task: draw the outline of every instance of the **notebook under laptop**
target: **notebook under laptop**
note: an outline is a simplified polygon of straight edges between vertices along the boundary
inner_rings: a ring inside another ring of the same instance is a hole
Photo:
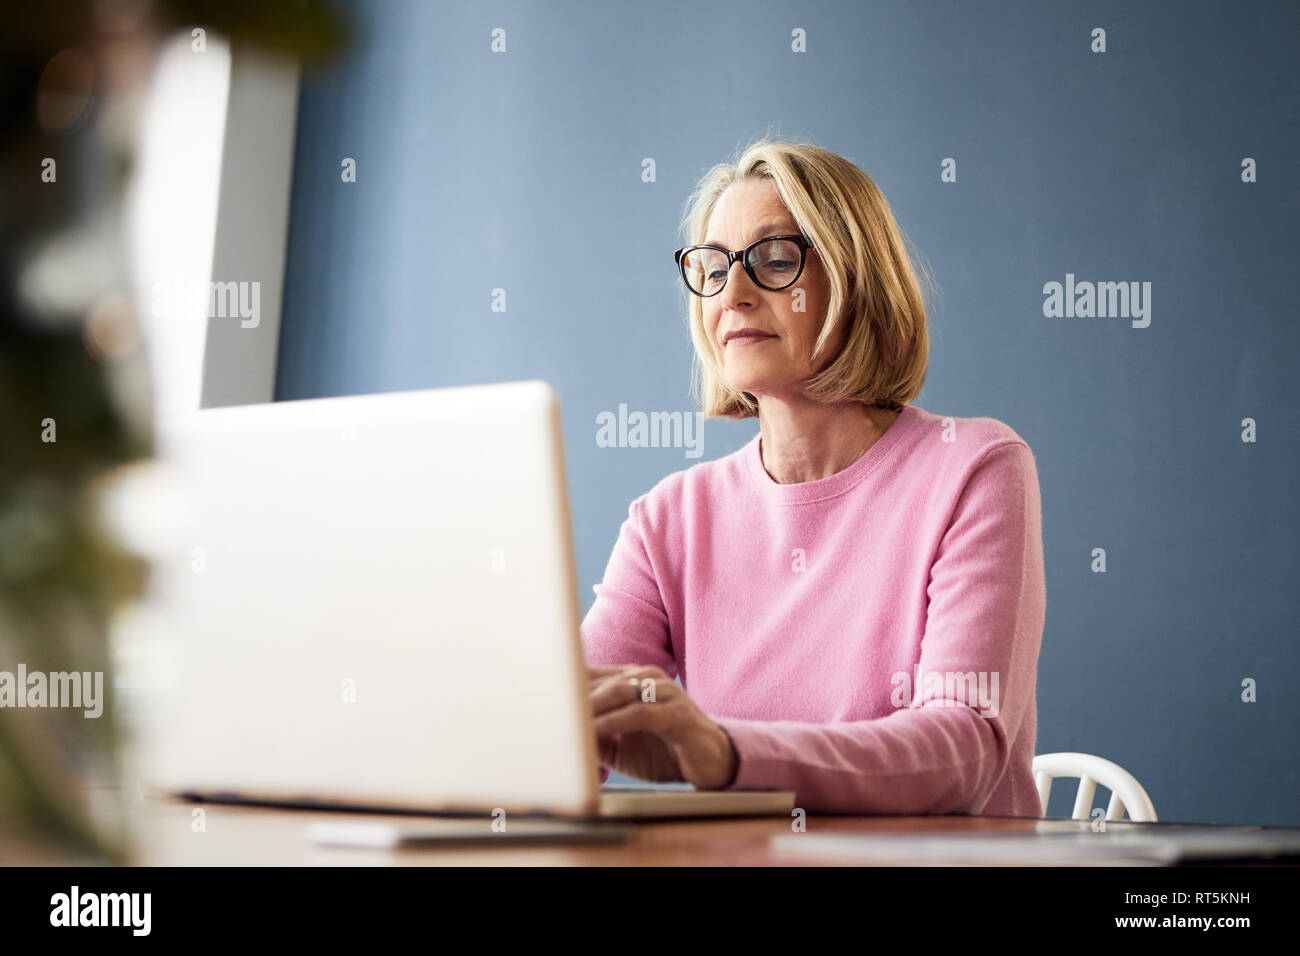
[[[506,813],[574,818],[789,814],[794,793],[697,791],[682,787],[640,792],[600,785],[585,670],[558,401],[549,385],[537,381],[208,409],[160,426],[159,450],[192,505],[171,561],[155,567],[151,600],[170,623],[172,658],[157,689],[140,778],[165,792],[215,799],[441,813]]]

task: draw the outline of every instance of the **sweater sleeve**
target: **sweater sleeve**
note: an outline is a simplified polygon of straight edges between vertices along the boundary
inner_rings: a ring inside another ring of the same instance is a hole
[[[586,660],[591,665],[646,664],[660,667],[671,679],[678,675],[669,635],[668,618],[642,533],[643,497],[632,502],[607,565],[602,583],[593,587],[596,598],[580,626]],[[603,784],[609,776],[609,768],[600,767],[600,779]]]
[[[595,666],[629,664],[658,666],[671,678],[676,679],[678,671],[671,644],[668,617],[643,534],[644,500],[644,496],[632,502],[607,565],[603,581],[593,588],[596,598],[580,626],[587,663]]]
[[[1012,741],[1035,703],[1036,670],[1045,612],[1045,590],[1041,532],[1040,492],[1032,452],[1022,441],[1008,441],[987,451],[968,476],[933,561],[927,592],[927,618],[919,656],[920,685],[895,700],[896,711],[877,719],[829,724],[713,718],[730,736],[739,759],[737,774],[726,790],[779,789],[795,791],[798,806],[811,812],[871,814],[977,813],[1009,766]],[[982,708],[975,694],[925,680],[926,675],[964,674],[985,672],[995,705]]]

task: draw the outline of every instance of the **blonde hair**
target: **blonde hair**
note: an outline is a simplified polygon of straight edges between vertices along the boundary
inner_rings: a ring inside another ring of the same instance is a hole
[[[712,213],[723,192],[734,183],[750,179],[771,179],[803,235],[808,236],[828,275],[830,294],[826,317],[811,358],[817,362],[843,322],[849,326],[841,352],[804,384],[807,397],[828,403],[854,401],[897,410],[914,399],[924,384],[929,352],[925,305],[906,239],[880,189],[860,168],[842,157],[810,143],[791,143],[763,138],[742,149],[736,162],[717,164],[703,176],[687,202],[681,228],[689,245],[704,243]],[[729,387],[703,329],[703,299],[683,289],[689,301],[689,323],[695,354],[691,388],[706,417],[754,418],[759,411],[755,396]]]

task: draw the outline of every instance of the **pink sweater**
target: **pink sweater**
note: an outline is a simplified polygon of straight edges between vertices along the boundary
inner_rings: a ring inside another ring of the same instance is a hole
[[[762,467],[759,434],[735,453],[669,475],[633,502],[581,630],[590,664],[651,664],[680,679],[687,694],[729,734],[740,760],[730,790],[789,789],[808,812],[868,814],[970,813],[1037,817],[1041,813],[1031,768],[1036,732],[1036,668],[1046,611],[1039,486],[1032,450],[1009,426],[990,418],[945,418],[910,404],[862,458],[832,477],[805,483],[778,485]]]

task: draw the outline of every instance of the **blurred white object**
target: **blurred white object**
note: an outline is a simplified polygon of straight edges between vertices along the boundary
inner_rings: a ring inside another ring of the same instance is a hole
[[[1157,822],[1155,808],[1145,790],[1134,776],[1116,763],[1094,755],[1075,752],[1059,752],[1034,756],[1032,767],[1039,793],[1042,815],[1046,815],[1053,778],[1061,777],[1077,777],[1079,781],[1072,819],[1085,820],[1090,818],[1096,786],[1100,783],[1112,792],[1105,817],[1107,821],[1122,821],[1126,808],[1131,820],[1138,822]]]

